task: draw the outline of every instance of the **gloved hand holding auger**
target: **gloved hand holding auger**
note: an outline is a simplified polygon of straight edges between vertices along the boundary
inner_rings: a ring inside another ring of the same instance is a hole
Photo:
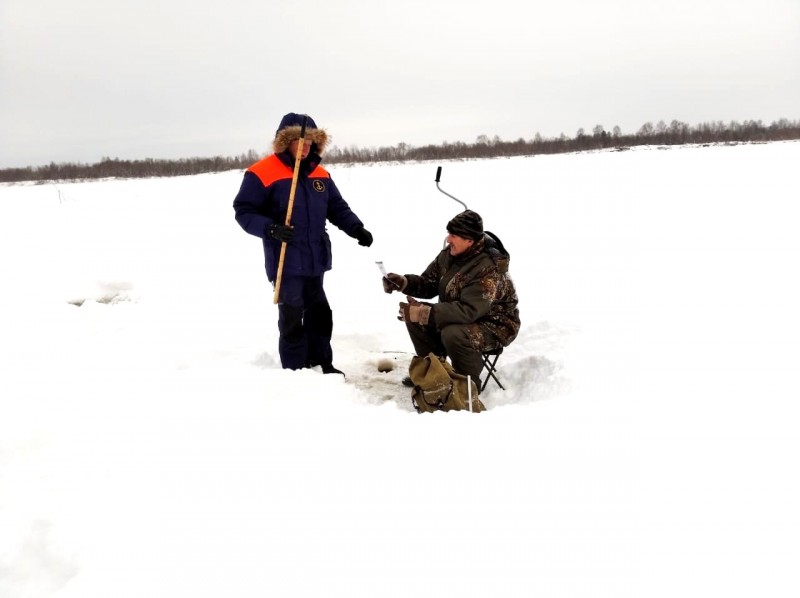
[[[275,223],[270,226],[268,232],[270,237],[282,242],[289,243],[291,242],[294,236],[294,230],[291,226],[287,226]]]

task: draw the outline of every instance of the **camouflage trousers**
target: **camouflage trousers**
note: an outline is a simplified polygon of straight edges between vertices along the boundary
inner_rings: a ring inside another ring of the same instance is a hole
[[[455,371],[460,374],[471,377],[480,388],[480,378],[483,368],[482,351],[495,347],[498,343],[497,339],[490,331],[476,323],[463,325],[453,324],[437,330],[435,326],[412,323],[405,323],[415,351],[416,355],[425,357],[430,353],[440,356],[449,358]]]

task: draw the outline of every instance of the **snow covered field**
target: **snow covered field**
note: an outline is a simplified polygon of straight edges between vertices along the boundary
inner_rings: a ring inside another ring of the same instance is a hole
[[[488,412],[416,415],[401,380],[410,359],[410,343],[395,316],[400,295],[383,294],[376,259],[395,272],[421,272],[443,244],[446,222],[463,208],[435,188],[436,163],[330,168],[336,183],[377,240],[369,250],[332,228],[334,268],[325,281],[334,315],[334,362],[348,378],[279,369],[276,314],[259,240],[242,232],[230,206],[241,179],[241,171],[183,178],[0,186],[0,596],[66,598],[308,596],[386,597],[453,596],[554,597],[797,596],[800,555],[799,402],[800,318],[798,213],[800,142],[729,147],[641,148],[629,151],[443,163],[441,187],[478,212],[511,252],[511,271],[519,292],[523,331],[498,364],[506,392],[491,384],[483,396]],[[396,361],[395,371],[380,375],[374,365],[385,357]]]

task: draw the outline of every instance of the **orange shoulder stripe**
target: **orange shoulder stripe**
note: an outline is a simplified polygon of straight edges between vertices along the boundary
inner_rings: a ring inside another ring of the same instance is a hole
[[[248,167],[247,171],[251,172],[257,176],[265,187],[279,180],[286,178],[291,179],[293,173],[291,169],[284,164],[273,154]]]
[[[309,176],[309,178],[330,178],[328,171],[321,166],[317,166],[313,172]]]
[[[291,179],[293,175],[293,170],[282,162],[274,153],[249,167],[246,171],[251,172],[257,176],[265,187],[279,180],[286,179]],[[322,166],[317,166],[308,178],[330,178],[329,174]]]

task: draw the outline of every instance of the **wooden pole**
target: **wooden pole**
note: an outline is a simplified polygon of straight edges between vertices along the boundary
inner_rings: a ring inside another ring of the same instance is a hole
[[[285,222],[285,226],[290,226],[292,213],[301,160],[308,117],[304,115],[302,123],[295,161],[288,205]],[[274,304],[278,304],[287,243],[282,241],[276,280],[273,300]]]

